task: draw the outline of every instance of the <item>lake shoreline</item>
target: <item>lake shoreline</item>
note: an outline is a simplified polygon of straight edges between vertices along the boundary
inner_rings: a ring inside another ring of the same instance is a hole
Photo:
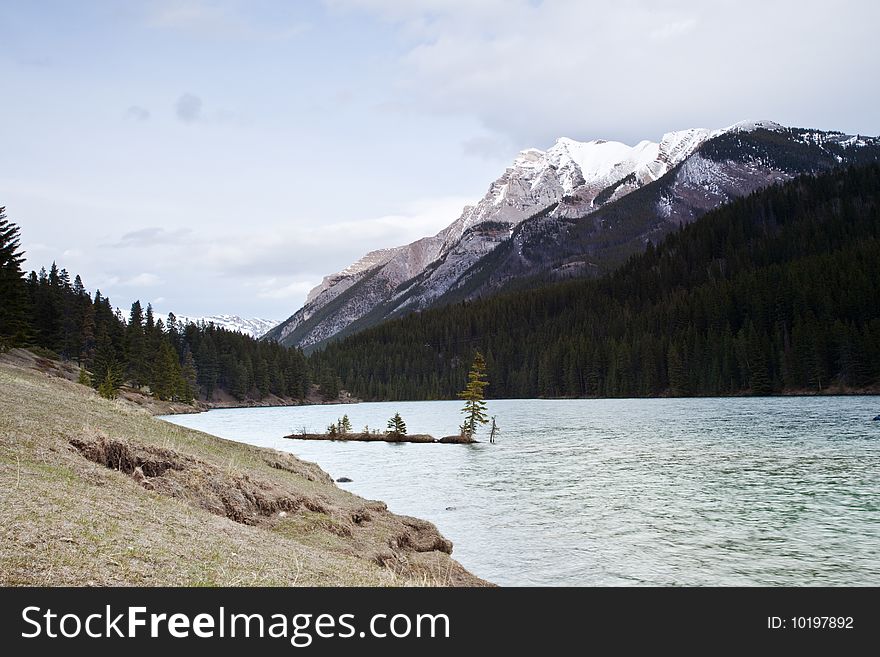
[[[315,401],[302,401],[294,400],[287,402],[251,400],[239,403],[221,402],[197,402],[191,406],[178,402],[159,401],[152,397],[126,389],[122,396],[148,410],[154,415],[180,415],[204,413],[214,410],[327,406],[354,405],[369,403],[414,403],[438,401],[459,401],[455,398],[443,399],[369,399],[351,398],[347,400]],[[487,398],[486,402],[501,401],[515,401],[519,399],[533,399],[543,401],[568,401],[591,400],[599,401],[616,400],[693,400],[716,399],[760,399],[860,397],[880,397],[880,388],[866,388],[818,391],[787,391],[774,394],[760,395],[743,394],[720,395],[659,395],[640,397],[609,397],[593,396],[585,397]]]

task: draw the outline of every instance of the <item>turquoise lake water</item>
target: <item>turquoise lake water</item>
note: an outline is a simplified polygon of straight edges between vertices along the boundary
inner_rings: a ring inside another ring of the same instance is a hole
[[[315,442],[285,439],[284,435],[305,429],[319,432],[346,412],[355,428],[384,428],[389,417],[399,410],[412,433],[429,433],[437,437],[458,432],[459,401],[366,403],[351,405],[217,410],[202,414],[165,417],[169,421],[230,439],[289,452],[320,465],[335,478],[348,477],[354,481],[338,485],[361,496],[386,501],[392,511],[431,520],[455,545],[453,556],[475,574],[502,585],[880,585],[880,422],[870,421],[880,410],[879,397],[604,400],[501,400],[488,402],[502,430],[498,444],[457,445]]]

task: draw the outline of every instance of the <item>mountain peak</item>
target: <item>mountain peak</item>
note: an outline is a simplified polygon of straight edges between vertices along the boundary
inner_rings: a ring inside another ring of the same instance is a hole
[[[786,129],[785,126],[770,120],[748,120],[736,123],[723,130],[723,132],[752,132],[759,129],[764,129],[772,131],[782,131]]]
[[[665,133],[658,142],[643,140],[634,145],[603,139],[584,141],[559,136],[548,149],[525,148],[489,187],[484,197],[462,211],[458,218],[437,234],[391,250],[374,252],[341,272],[327,277],[297,312],[266,337],[306,348],[384,320],[443,303],[471,298],[506,288],[516,279],[592,275],[662,237],[668,231],[729,200],[803,173],[880,159],[880,139],[784,127],[770,120],[742,121],[722,130],[692,128]]]

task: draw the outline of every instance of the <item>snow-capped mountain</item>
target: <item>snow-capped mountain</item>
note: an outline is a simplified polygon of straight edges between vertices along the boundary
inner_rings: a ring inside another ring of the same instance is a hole
[[[259,338],[266,334],[269,330],[278,325],[279,321],[260,318],[244,318],[234,315],[221,314],[212,316],[198,317],[178,316],[177,319],[184,323],[200,323],[213,324],[217,327],[232,331],[236,331],[255,338]]]
[[[476,205],[465,207],[461,215],[441,232],[408,245],[372,252],[341,272],[328,276],[308,295],[307,304],[265,336],[285,344],[308,347],[412,311],[490,293],[525,277],[599,274],[669,230],[733,198],[803,173],[880,158],[880,140],[831,132],[787,128],[768,121],[739,123],[722,130],[692,129],[665,134],[658,142],[643,141],[634,146],[603,140],[583,142],[561,137],[548,150],[529,149],[521,152]]]

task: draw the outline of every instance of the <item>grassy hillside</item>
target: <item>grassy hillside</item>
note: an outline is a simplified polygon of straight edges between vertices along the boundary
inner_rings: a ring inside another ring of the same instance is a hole
[[[389,513],[383,503],[366,501],[339,489],[321,468],[283,453],[244,445],[166,423],[127,401],[102,399],[90,388],[31,369],[0,364],[0,585],[484,585],[448,556],[452,546],[430,523]]]

